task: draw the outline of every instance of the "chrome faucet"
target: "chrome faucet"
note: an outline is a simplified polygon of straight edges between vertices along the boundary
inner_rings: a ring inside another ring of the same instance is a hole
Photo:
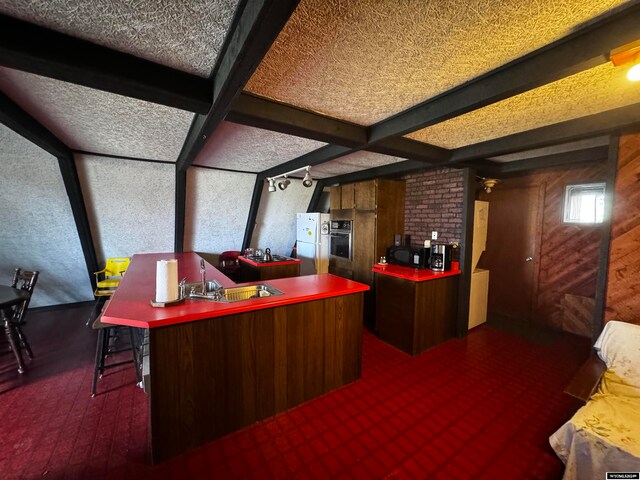
[[[200,265],[201,285],[201,290],[202,294],[206,294],[206,276],[205,263],[204,259],[200,259]]]

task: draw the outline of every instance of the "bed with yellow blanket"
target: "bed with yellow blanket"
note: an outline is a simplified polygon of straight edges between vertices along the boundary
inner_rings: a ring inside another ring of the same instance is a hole
[[[604,479],[607,472],[640,472],[640,326],[622,322],[612,321],[607,323],[594,348],[607,367],[596,392],[583,407],[578,410],[574,416],[550,437],[550,444],[556,453],[566,466],[564,480],[581,479]]]

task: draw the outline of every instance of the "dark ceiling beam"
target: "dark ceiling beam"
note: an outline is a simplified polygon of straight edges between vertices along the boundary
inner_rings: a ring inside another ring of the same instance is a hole
[[[0,122],[23,137],[35,144],[51,155],[57,158],[61,175],[69,200],[71,209],[84,257],[90,284],[95,288],[95,277],[93,273],[99,270],[96,252],[93,241],[88,217],[72,151],[60,140],[35,119],[16,104],[4,94],[0,92]]]
[[[400,162],[387,165],[336,176],[324,178],[322,179],[325,185],[331,185],[364,181],[382,177],[397,177],[420,170],[425,170],[436,167],[431,167],[423,162],[412,160]]]
[[[447,163],[452,153],[447,149],[416,141],[408,138],[400,137],[390,137],[372,145],[368,145],[365,149],[376,153],[421,161],[434,165]]]
[[[324,179],[320,179],[315,182],[315,187],[307,209],[307,213],[316,212],[318,207],[319,202],[322,194],[324,190],[325,184]]]
[[[247,0],[240,3],[212,75],[213,87],[213,96],[212,107],[206,115],[196,115],[189,130],[176,164],[177,171],[186,171],[196,158],[210,136],[229,112],[232,103],[239,94],[299,3],[299,0]],[[175,251],[182,252],[184,243],[184,212],[186,206],[182,197],[176,194]],[[245,227],[248,231],[251,222]]]
[[[211,107],[212,93],[209,80],[137,57],[0,14],[0,65],[64,81],[197,113],[207,113]]]
[[[71,150],[61,141],[47,129],[33,118],[5,94],[0,91],[0,122],[28,140],[54,156],[59,157],[67,157],[72,156]]]
[[[326,145],[294,159],[261,172],[263,179],[275,176],[307,166],[313,166],[321,164],[342,156],[352,151],[350,148],[336,145]]]
[[[607,62],[609,58],[609,52],[615,48],[638,39],[640,20],[640,5],[635,2],[628,7],[620,8],[613,13],[563,38],[462,85],[417,105],[370,127],[369,143],[374,143],[391,136],[400,136],[463,114]]]
[[[264,181],[265,177],[259,173],[256,177],[249,209],[247,222],[245,228],[241,250],[243,251],[250,246],[255,226],[261,198],[264,188]]]
[[[190,166],[201,150],[209,137],[228,113],[232,103],[249,79],[298,4],[300,0],[247,0],[245,4],[239,8],[228,36],[213,73],[213,98],[212,107],[206,115],[196,115],[177,161],[178,168],[184,170]]]
[[[262,98],[243,92],[234,101],[228,114],[226,120],[241,124],[338,145],[344,146],[355,147],[365,144],[367,139],[367,133],[364,127],[332,118],[316,113]]]
[[[640,122],[640,103],[611,110],[519,133],[463,147],[453,150],[450,162],[454,163],[502,155],[515,152],[558,144],[618,131],[637,126]]]
[[[233,103],[226,119],[235,123],[317,140],[338,146],[351,148],[342,150],[341,156],[364,149],[388,155],[423,161],[430,164],[443,163],[449,159],[450,154],[448,150],[406,138],[390,138],[370,147],[367,142],[367,128],[264,98],[242,92]],[[315,158],[320,164],[338,157],[332,155],[322,160],[320,154],[330,152],[321,148]]]
[[[608,156],[609,146],[605,145],[578,150],[547,155],[505,163],[501,164],[500,171],[501,174],[520,174],[524,172],[547,168],[595,162],[606,160]]]

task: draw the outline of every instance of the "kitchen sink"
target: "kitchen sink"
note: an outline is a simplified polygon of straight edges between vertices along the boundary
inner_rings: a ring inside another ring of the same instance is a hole
[[[205,282],[205,292],[202,291],[202,284],[199,282],[186,284],[185,294],[187,298],[229,303],[234,302],[251,299],[263,298],[273,296],[283,295],[283,292],[267,284],[257,284],[255,285],[223,288],[216,280]]]
[[[258,284],[256,285],[225,288],[222,293],[224,300],[228,302],[233,302],[257,298],[261,298],[273,296],[283,295],[283,292],[273,287],[266,284]]]

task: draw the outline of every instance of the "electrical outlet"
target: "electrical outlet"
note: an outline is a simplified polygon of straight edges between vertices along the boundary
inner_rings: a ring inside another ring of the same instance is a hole
[[[436,231],[432,231],[431,238],[433,240],[437,240],[438,236],[438,232]]]

